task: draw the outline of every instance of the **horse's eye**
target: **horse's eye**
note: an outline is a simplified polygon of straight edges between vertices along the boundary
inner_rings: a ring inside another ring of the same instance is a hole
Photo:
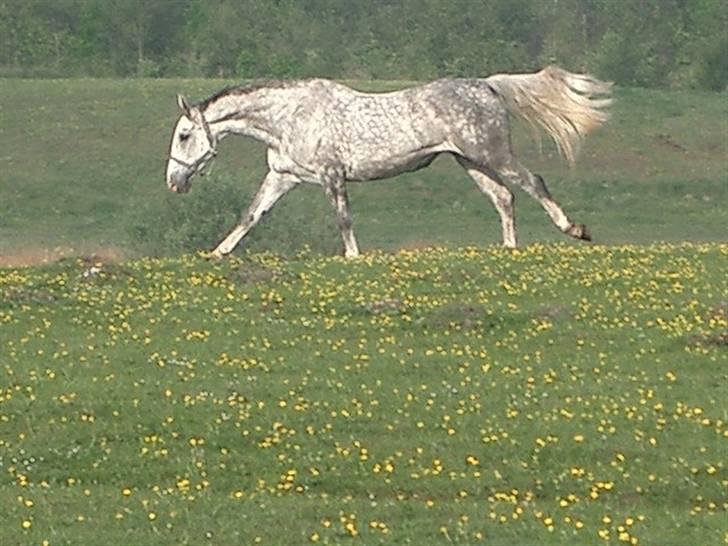
[[[179,135],[179,140],[182,142],[184,142],[189,139],[190,135],[191,134],[185,133],[183,133]]]

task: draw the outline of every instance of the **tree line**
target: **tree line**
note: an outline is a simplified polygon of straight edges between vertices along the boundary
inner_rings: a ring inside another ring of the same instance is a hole
[[[0,76],[9,77],[193,77],[286,78],[313,77],[422,80],[445,76],[482,76],[497,72],[525,72],[553,63],[574,70],[586,70],[625,86],[726,90],[728,79],[728,3],[724,0],[0,0]]]

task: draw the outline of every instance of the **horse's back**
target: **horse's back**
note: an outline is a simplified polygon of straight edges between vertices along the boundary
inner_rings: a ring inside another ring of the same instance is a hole
[[[364,93],[332,80],[318,79],[304,81],[296,93],[298,97],[290,119],[289,148],[299,162],[341,169],[349,179],[360,180],[387,177],[397,173],[418,168],[429,163],[434,155],[443,152],[458,152],[465,146],[476,146],[487,144],[488,136],[482,134],[499,114],[505,115],[502,104],[485,80],[473,79],[444,79],[391,92],[379,93]]]

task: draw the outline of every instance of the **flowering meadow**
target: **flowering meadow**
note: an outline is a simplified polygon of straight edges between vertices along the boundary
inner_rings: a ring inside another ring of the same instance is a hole
[[[727,243],[636,246],[534,245],[514,252],[496,248],[429,249],[369,254],[351,261],[302,255],[288,261],[271,254],[251,254],[214,264],[196,256],[111,263],[73,259],[40,268],[0,270],[0,544],[720,544],[728,541],[728,249]]]

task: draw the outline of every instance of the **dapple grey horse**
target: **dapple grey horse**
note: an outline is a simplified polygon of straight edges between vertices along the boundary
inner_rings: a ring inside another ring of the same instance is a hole
[[[512,154],[508,112],[546,130],[564,157],[572,164],[583,137],[606,121],[610,85],[585,74],[574,74],[553,66],[532,74],[497,74],[484,79],[443,79],[395,92],[371,94],[356,91],[344,85],[324,79],[267,82],[225,89],[193,106],[180,95],[177,99],[182,113],[172,135],[165,179],[172,192],[188,192],[192,176],[203,172],[216,154],[218,142],[230,134],[249,136],[266,144],[269,170],[241,221],[210,255],[218,258],[229,254],[281,197],[302,183],[321,185],[334,207],[346,257],[358,256],[359,249],[352,227],[346,182],[380,179],[427,167],[438,154],[451,153],[493,203],[500,216],[504,246],[517,247],[512,195],[505,182],[519,186],[538,201],[555,225],[563,232],[577,239],[591,239],[585,225],[573,223],[551,196],[542,178],[526,169]]]

